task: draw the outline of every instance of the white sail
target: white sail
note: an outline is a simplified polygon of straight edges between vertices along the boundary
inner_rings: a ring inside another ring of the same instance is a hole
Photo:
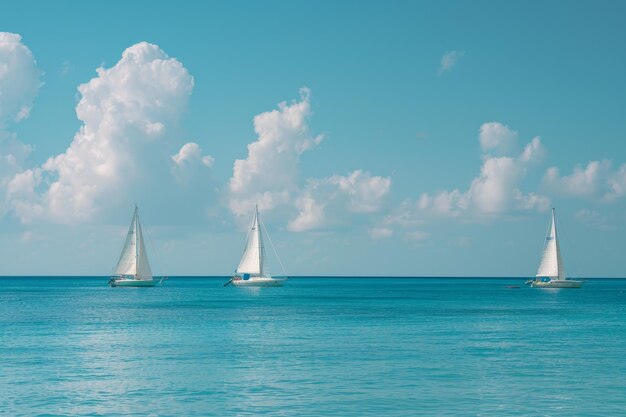
[[[114,272],[115,275],[135,275],[136,267],[136,224],[137,208],[135,210],[124,245],[118,262]]]
[[[148,259],[147,251],[146,251],[141,225],[137,216],[137,231],[138,244],[137,259],[136,278],[140,280],[152,280],[152,274]]]
[[[247,274],[259,276],[268,276],[267,272],[265,269],[265,254],[258,213],[258,208],[256,208],[251,229],[248,234],[245,249],[236,272],[240,274]]]
[[[152,280],[152,275],[143,238],[137,207],[136,207],[123,248],[117,265],[114,271],[114,275],[127,276],[132,276],[140,280]]]
[[[544,249],[536,277],[547,277],[559,279],[565,279],[565,272],[563,266],[558,242],[555,218],[555,212],[553,208],[548,232],[545,240]]]

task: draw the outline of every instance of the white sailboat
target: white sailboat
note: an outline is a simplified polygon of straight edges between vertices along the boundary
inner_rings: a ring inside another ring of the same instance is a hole
[[[545,240],[544,248],[540,264],[535,279],[526,282],[532,287],[543,288],[580,288],[584,281],[568,280],[566,277],[558,241],[555,216],[555,209],[553,208],[550,222],[547,234]]]
[[[153,279],[152,273],[149,263],[137,207],[135,205],[135,210],[131,222],[127,236],[118,262],[114,271],[114,275],[109,282],[111,287],[153,287],[157,281]]]
[[[226,285],[230,283],[237,286],[244,286],[255,287],[282,286],[286,278],[279,279],[272,277],[268,270],[266,260],[265,246],[263,241],[262,226],[259,217],[258,207],[255,207],[255,211],[251,228],[248,233],[244,252],[236,271],[235,275]]]

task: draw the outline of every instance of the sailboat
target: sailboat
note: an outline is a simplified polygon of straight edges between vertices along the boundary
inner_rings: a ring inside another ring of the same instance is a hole
[[[278,279],[271,276],[266,265],[266,258],[265,247],[261,228],[262,224],[259,217],[258,207],[256,205],[251,229],[248,232],[245,249],[235,274],[231,280],[224,285],[232,284],[238,286],[261,287],[278,286],[282,286],[286,278]]]
[[[153,278],[146,250],[137,206],[136,205],[126,239],[118,262],[114,272],[114,276],[110,279],[109,283],[111,287],[153,287],[157,281]],[[163,282],[162,278],[159,283]]]
[[[548,230],[545,240],[544,248],[540,264],[535,279],[526,282],[532,287],[543,288],[580,288],[584,281],[569,280],[566,278],[559,246],[557,234],[555,214],[555,209],[553,208]]]

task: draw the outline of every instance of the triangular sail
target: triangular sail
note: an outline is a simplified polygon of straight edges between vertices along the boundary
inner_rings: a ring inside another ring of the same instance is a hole
[[[137,208],[135,210],[124,245],[118,262],[114,272],[115,275],[135,275],[136,271],[136,263],[137,259],[136,254],[136,226]]]
[[[240,274],[248,274],[258,276],[269,276],[265,268],[265,253],[260,225],[259,221],[258,208],[255,211],[252,226],[248,234],[245,249],[236,272]]]
[[[132,276],[140,280],[152,280],[152,275],[143,238],[137,207],[135,207],[135,211],[133,215],[127,236],[118,262],[114,272],[115,275],[126,276]]]
[[[543,253],[536,277],[548,277],[552,278],[565,279],[565,272],[563,266],[558,242],[554,208],[553,210],[547,235],[545,241]]]
[[[147,251],[146,250],[142,230],[141,225],[137,216],[137,233],[138,241],[137,264],[136,275],[137,279],[142,280],[152,280],[152,274],[148,259]]]

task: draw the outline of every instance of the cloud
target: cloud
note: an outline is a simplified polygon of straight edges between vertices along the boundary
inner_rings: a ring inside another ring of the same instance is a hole
[[[432,195],[428,193],[423,193],[418,200],[416,205],[419,210],[428,214],[446,217],[470,216],[490,217],[514,210],[546,210],[550,205],[549,198],[532,193],[524,194],[520,191],[519,187],[530,165],[542,159],[545,153],[539,137],[533,138],[518,156],[508,156],[517,146],[517,133],[500,123],[496,122],[489,122],[482,125],[479,131],[479,141],[483,150],[483,162],[479,175],[472,180],[467,191],[454,190],[450,191],[441,191]],[[491,152],[500,155],[494,157]]]
[[[344,223],[343,218],[349,213],[358,214],[374,213],[380,211],[391,186],[391,179],[387,177],[373,176],[368,172],[364,172],[360,170],[356,170],[346,176],[336,175],[322,179],[310,179],[305,188],[296,200],[295,205],[298,211],[297,215],[289,222],[288,227],[290,231],[299,232],[328,227],[338,224]]]
[[[188,142],[182,146],[176,154],[171,156],[171,171],[178,184],[183,184],[189,187],[199,190],[205,187],[211,183],[210,170],[213,166],[215,159],[210,155],[203,155],[201,147],[196,142]]]
[[[548,168],[543,179],[543,185],[552,192],[558,195],[569,197],[574,197],[601,200],[606,202],[615,200],[626,195],[626,164],[622,164],[618,169],[614,169],[612,161],[606,159],[599,161],[589,161],[585,167],[578,165],[575,166],[572,173],[561,177],[559,168],[553,167]]]
[[[384,239],[389,238],[393,236],[393,230],[389,228],[383,227],[375,227],[370,229],[369,228],[368,233],[372,239]]]
[[[333,175],[323,178],[312,178],[302,181],[299,174],[300,155],[317,147],[324,137],[311,133],[310,120],[312,113],[310,105],[310,91],[304,87],[300,91],[300,100],[289,103],[281,102],[276,110],[259,114],[253,120],[258,139],[248,145],[248,158],[235,161],[229,185],[228,205],[231,211],[238,218],[248,215],[256,203],[263,212],[279,212],[282,219],[288,219],[287,230],[294,232],[301,232],[345,226],[353,221],[356,214],[363,218],[380,211],[390,190],[391,178],[372,175],[368,172],[358,169],[344,175]]]
[[[479,142],[484,153],[495,151],[499,155],[509,154],[514,151],[514,149],[517,144],[518,133],[510,129],[509,127],[498,122],[489,122],[482,125],[479,130]]]
[[[0,191],[4,194],[9,179],[22,169],[22,165],[31,152],[32,147],[19,141],[15,133],[11,132],[11,125],[20,122],[29,116],[34,100],[42,84],[40,78],[43,73],[38,67],[29,48],[23,44],[20,35],[6,32],[0,32]],[[6,207],[2,206],[0,211],[4,212]]]
[[[4,32],[0,32],[0,136],[10,122],[16,123],[28,117],[34,100],[42,84],[40,80],[42,73],[38,68],[31,52],[21,41],[21,35]]]
[[[200,163],[208,168],[212,167],[214,162],[214,158],[210,155],[202,156],[202,151],[199,145],[193,142],[190,142],[183,145],[177,154],[171,157],[176,166],[182,168],[188,165],[196,163]]]
[[[194,84],[193,79],[179,61],[169,57],[156,45],[142,42],[125,49],[119,62],[111,68],[98,68],[96,77],[78,87],[81,98],[76,108],[77,117],[82,121],[82,125],[65,152],[50,158],[42,165],[15,175],[9,183],[9,201],[16,215],[25,223],[40,219],[63,223],[79,222],[91,219],[105,207],[128,203],[127,198],[132,195],[134,201],[143,194],[148,195],[155,186],[163,186],[161,167],[166,167],[162,148],[171,134],[171,130],[185,109]]]
[[[424,219],[418,215],[418,211],[416,210],[415,203],[409,200],[406,200],[401,203],[394,206],[390,213],[385,216],[382,223],[386,226],[396,226],[404,228],[410,228],[415,227],[424,223]]]
[[[248,145],[248,155],[246,159],[235,160],[232,176],[229,185],[229,207],[236,216],[247,215],[257,202],[261,210],[270,210],[289,201],[290,195],[298,190],[298,168],[300,157],[303,153],[317,147],[323,139],[323,135],[314,135],[310,132],[309,121],[312,113],[310,105],[310,90],[304,87],[300,91],[300,101],[294,101],[290,104],[283,102],[278,105],[278,109],[255,116],[254,127],[258,139]]]
[[[447,51],[442,57],[440,62],[440,66],[438,71],[438,75],[441,75],[446,72],[451,70],[459,61],[463,57],[465,53],[464,51],[456,51]]]

